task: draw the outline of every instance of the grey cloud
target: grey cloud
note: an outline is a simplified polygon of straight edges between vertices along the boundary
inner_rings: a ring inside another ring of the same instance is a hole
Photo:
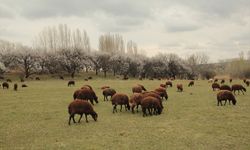
[[[167,26],[167,31],[172,32],[185,32],[198,30],[200,27],[195,25],[188,25],[182,24],[184,25],[175,25]]]
[[[12,10],[8,7],[4,6],[6,5],[1,5],[0,3],[0,18],[13,18],[14,17],[14,13],[12,11],[14,10]]]

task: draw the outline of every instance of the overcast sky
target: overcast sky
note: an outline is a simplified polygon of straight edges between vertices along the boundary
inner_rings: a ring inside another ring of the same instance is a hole
[[[27,45],[31,45],[34,38],[45,26],[56,26],[59,24],[66,24],[72,28],[80,28],[86,30],[90,38],[91,46],[96,50],[98,46],[98,39],[101,34],[109,32],[112,33],[119,33],[123,36],[125,40],[132,40],[136,42],[141,50],[143,48],[149,57],[159,52],[166,53],[173,52],[184,58],[191,53],[198,52],[205,52],[209,55],[211,63],[220,59],[237,57],[240,51],[247,53],[250,49],[250,0],[0,0],[0,38],[11,41],[23,43]]]

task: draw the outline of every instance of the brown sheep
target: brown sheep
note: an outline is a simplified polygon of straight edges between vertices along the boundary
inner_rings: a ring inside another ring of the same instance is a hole
[[[232,88],[232,90],[234,93],[234,95],[237,90],[238,92],[238,96],[240,92],[240,90],[243,94],[244,96],[244,90],[246,93],[246,88],[244,87],[240,84],[233,84],[231,90]]]
[[[137,86],[132,87],[132,92],[135,93],[142,93],[142,88],[141,87],[137,85]]]
[[[226,103],[228,99],[229,103],[230,104],[232,103],[230,103],[232,100],[233,105],[236,105],[236,100],[234,96],[231,91],[226,90],[222,90],[218,92],[217,95],[217,106],[219,106],[219,103],[222,107],[222,101],[225,101],[224,106]]]
[[[125,109],[127,112],[127,109],[130,110],[129,99],[129,97],[125,94],[119,93],[115,93],[117,94],[113,95],[111,99],[113,107],[113,112],[114,114],[116,110],[117,113],[117,105],[120,105],[121,107],[120,106],[120,111],[122,111],[122,104],[123,105],[125,105]]]
[[[103,90],[107,88],[110,88],[110,86],[102,86],[101,89]]]
[[[160,84],[160,87],[166,88],[168,86],[165,84]]]
[[[12,82],[12,80],[10,79],[5,80],[8,82]]]
[[[221,81],[221,84],[224,84],[225,82],[225,80],[223,78]]]
[[[178,92],[182,92],[183,90],[183,85],[181,84],[177,84],[177,90]]]
[[[64,77],[63,76],[59,76],[60,79],[63,80],[64,80]]]
[[[168,86],[172,87],[172,82],[171,81],[167,81],[166,84],[167,88]]]
[[[98,114],[95,112],[92,106],[89,102],[81,100],[77,100],[79,99],[75,100],[69,104],[68,108],[68,112],[70,116],[69,115],[69,120],[68,124],[70,125],[71,121],[72,118],[74,123],[76,123],[76,122],[74,118],[75,114],[79,114],[80,116],[79,120],[78,121],[79,124],[83,114],[85,114],[86,123],[87,121],[88,123],[87,115],[91,115],[95,122],[96,121],[97,121]]]
[[[164,97],[166,101],[168,99],[168,95],[165,88],[160,87],[154,90],[155,92],[159,93],[159,94],[163,100],[163,96]]]
[[[245,77],[243,80],[244,84],[247,80]]]
[[[86,79],[85,77],[84,81],[88,81],[87,77]]]
[[[93,90],[89,89],[79,89],[81,90],[76,90],[73,95],[73,98],[76,99],[86,100],[90,100],[91,104],[94,105],[93,99],[97,104],[98,102],[98,98]]]
[[[81,87],[81,89],[88,89],[93,90],[92,86],[88,85],[83,85],[85,86]]]
[[[217,90],[215,89],[220,89],[220,85],[217,83],[213,83],[212,86],[213,91]]]
[[[88,77],[89,81],[90,80],[94,78],[91,76]]]
[[[214,83],[219,81],[218,80],[216,77],[214,80]]]
[[[135,94],[131,95],[129,102],[131,107],[132,113],[134,113],[134,108],[136,105],[137,111],[138,113],[138,106],[141,105],[141,101],[143,98],[143,94],[139,93],[133,93]]]
[[[231,79],[230,77],[229,82],[232,83],[232,78]]]
[[[38,77],[36,77],[35,80],[40,80],[40,78]]]
[[[146,116],[147,116],[146,110],[148,110],[149,114],[152,115],[152,111],[154,110],[155,114],[161,114],[162,110],[162,108],[159,102],[155,97],[148,96],[144,98],[143,98],[141,102],[142,111],[143,113],[143,117]]]
[[[18,87],[18,84],[16,82],[14,85],[14,91],[17,91]]]
[[[24,82],[24,79],[22,78],[19,79],[21,80],[19,81]]]
[[[4,89],[6,89],[4,88],[9,89],[9,84],[7,82],[3,82],[2,84],[2,88]]]
[[[143,91],[147,91],[145,87],[143,85],[139,84],[136,84],[141,87]]]
[[[221,85],[220,88],[220,90],[225,90],[232,91],[231,87],[227,85]]]
[[[106,98],[107,102],[108,100],[108,96],[112,97],[115,93],[116,95],[116,91],[114,89],[110,88],[107,88],[103,90],[104,102]]]
[[[23,83],[21,87],[29,87],[25,84],[24,85]]]
[[[194,85],[194,81],[190,81],[188,85],[188,87],[193,86]]]
[[[75,81],[71,80],[72,81],[68,81],[68,87],[71,86],[75,86]]]
[[[250,85],[250,81],[248,79],[246,82],[247,87],[248,86]]]
[[[150,91],[152,92],[144,92],[142,93],[143,97],[144,98],[149,96],[154,97],[158,100],[163,110],[163,108],[164,108],[162,104],[162,98],[159,92],[155,91]],[[163,92],[164,93],[167,95],[166,97],[168,98],[168,96],[166,92],[167,91]]]

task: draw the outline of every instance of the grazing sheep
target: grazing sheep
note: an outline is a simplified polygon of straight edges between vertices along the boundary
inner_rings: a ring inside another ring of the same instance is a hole
[[[188,87],[193,86],[194,85],[194,81],[190,81],[188,85]]]
[[[9,84],[7,82],[3,82],[2,85],[3,89],[6,89],[4,88],[9,89]]]
[[[172,87],[172,82],[171,81],[167,81],[166,84],[167,88],[168,86]]]
[[[165,84],[160,84],[160,87],[166,88],[168,86]]]
[[[120,106],[120,111],[122,111],[122,104],[123,105],[125,105],[125,109],[127,112],[127,109],[130,110],[129,99],[129,97],[125,94],[119,93],[115,93],[117,94],[113,95],[111,99],[113,107],[113,112],[114,114],[116,110],[117,113],[117,105],[120,105],[121,107]]]
[[[232,83],[232,78],[231,79],[230,77],[229,82]]]
[[[149,80],[154,80],[154,78],[152,77],[150,77]]]
[[[107,88],[103,90],[104,101],[107,100],[108,102],[108,96],[112,97],[115,93],[116,95],[116,91],[114,89],[110,88]]]
[[[94,100],[97,104],[98,102],[98,98],[93,90],[89,89],[79,89],[81,90],[76,90],[73,95],[73,98],[76,99],[86,100],[90,100],[91,104],[94,105],[94,101],[93,103]]]
[[[214,83],[219,81],[218,80],[216,77],[214,80]]]
[[[139,77],[139,80],[142,80],[142,77]]]
[[[71,86],[75,86],[75,81],[71,80],[69,81],[68,82],[68,87]]]
[[[168,95],[165,88],[159,87],[158,89],[157,87],[154,91],[158,93],[159,93],[159,94],[163,100],[163,96],[164,97],[166,101],[168,99]]]
[[[240,84],[233,84],[231,90],[232,88],[232,90],[234,93],[234,95],[237,90],[238,92],[238,96],[240,94],[240,90],[243,94],[243,96],[245,91],[246,93],[246,88],[244,87]]]
[[[82,100],[77,100],[79,99],[75,100],[69,104],[68,108],[68,112],[70,116],[69,115],[69,120],[68,124],[70,125],[71,121],[72,118],[74,123],[76,123],[76,122],[74,118],[75,114],[79,114],[80,116],[79,120],[78,121],[79,124],[83,114],[85,114],[86,123],[87,121],[88,123],[87,115],[91,115],[95,122],[96,121],[97,121],[98,114],[95,112],[92,106],[89,102]]]
[[[6,81],[11,83],[13,81],[10,79],[6,79]]]
[[[236,100],[234,96],[231,91],[226,90],[222,90],[218,92],[217,95],[217,106],[219,106],[219,103],[222,107],[222,101],[225,101],[224,106],[226,103],[228,99],[229,103],[230,104],[232,103],[230,103],[232,100],[233,105],[236,105]]]
[[[250,81],[248,79],[245,83],[247,86],[247,88],[250,84]]]
[[[143,113],[143,117],[146,116],[147,116],[146,110],[148,110],[149,114],[152,115],[152,112],[154,109],[154,113],[157,114],[161,114],[162,110],[162,108],[159,102],[155,97],[148,96],[144,98],[143,98],[141,102],[142,111]]]
[[[225,82],[225,80],[223,78],[221,81],[221,84],[224,84]]]
[[[177,90],[178,92],[182,92],[183,90],[183,85],[181,84],[177,84]]]
[[[156,78],[159,80],[161,80],[161,78]]]
[[[146,91],[145,87],[142,85],[139,84],[133,87],[132,88],[132,92],[135,93],[142,93],[142,91]]]
[[[138,113],[138,106],[141,105],[141,101],[143,98],[143,94],[139,93],[135,93],[132,95],[131,96],[129,100],[129,103],[131,107],[132,113],[134,113],[134,108],[136,105],[137,111]]]
[[[152,92],[144,92],[142,93],[143,97],[144,98],[149,96],[154,97],[158,100],[163,110],[163,108],[164,108],[162,104],[162,98],[159,92],[155,91],[150,91]],[[165,97],[168,97],[167,93],[164,92],[162,93],[166,93],[164,95],[166,94],[167,96]]]
[[[88,89],[93,90],[92,86],[88,85],[83,85],[85,86],[81,87],[81,89]]]
[[[123,78],[123,80],[128,80],[129,78],[129,77],[125,75]]]
[[[89,80],[93,79],[90,75],[88,78]]]
[[[59,76],[60,79],[63,80],[64,80],[64,77],[63,76]]]
[[[24,85],[23,83],[21,87],[29,87],[25,84]]]
[[[172,81],[176,79],[173,77],[170,78],[171,82]]]
[[[18,87],[18,84],[16,82],[14,85],[14,91],[17,91]]]
[[[85,77],[84,81],[88,81],[87,77],[86,79]]]
[[[247,80],[245,77],[243,80],[244,84]]]
[[[101,89],[103,90],[107,88],[110,88],[110,86],[102,86]]]
[[[217,90],[215,89],[220,89],[220,85],[217,83],[213,83],[212,86],[213,91]]]
[[[21,80],[19,81],[24,82],[24,79],[22,78],[19,79]]]
[[[5,78],[2,76],[0,76],[0,80],[4,80]]]
[[[220,90],[225,90],[232,91],[231,87],[227,85],[221,85],[220,88]]]
[[[40,80],[40,78],[38,77],[36,77],[35,80]]]

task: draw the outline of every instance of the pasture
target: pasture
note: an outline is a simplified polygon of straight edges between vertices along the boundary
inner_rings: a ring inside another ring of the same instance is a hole
[[[236,96],[237,102],[236,106],[229,105],[223,106],[217,106],[216,93],[212,91],[211,84],[206,81],[198,80],[193,87],[187,87],[188,81],[173,80],[173,87],[167,89],[169,97],[168,101],[163,100],[164,109],[162,115],[142,117],[141,108],[138,113],[132,114],[131,111],[124,111],[113,114],[111,102],[103,101],[101,86],[108,85],[120,92],[132,95],[131,87],[138,83],[144,85],[148,91],[159,87],[160,83],[165,83],[165,80],[160,81],[156,80],[151,81],[147,80],[140,81],[131,79],[126,81],[115,79],[96,79],[88,81],[81,79],[76,79],[76,85],[73,87],[67,87],[67,80],[49,79],[39,81],[28,81],[24,83],[30,87],[24,88],[20,87],[21,83],[18,82],[19,87],[17,92],[13,90],[13,82],[9,90],[0,89],[0,149],[66,149],[126,149],[141,149],[145,150],[150,149],[154,150],[169,149],[250,149],[250,88],[248,87],[245,95]],[[89,116],[89,123],[85,122],[84,116],[80,123],[73,124],[69,127],[68,122],[69,115],[67,108],[69,103],[73,100],[72,96],[73,92],[84,84],[88,84],[93,87],[98,97],[99,103],[93,106],[98,115],[97,123]],[[184,86],[184,92],[176,92],[176,84],[181,82]],[[242,80],[232,82],[243,84]],[[227,80],[225,84],[229,84]]]

